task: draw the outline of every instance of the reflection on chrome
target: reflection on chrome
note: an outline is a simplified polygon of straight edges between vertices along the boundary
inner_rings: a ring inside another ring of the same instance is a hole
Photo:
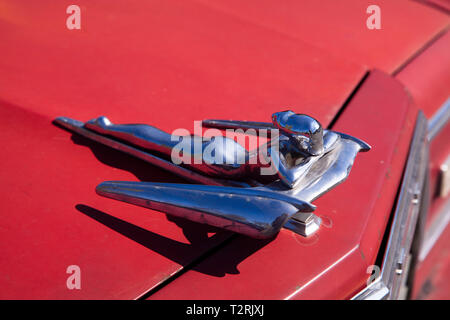
[[[187,138],[183,136],[175,137],[150,125],[140,124],[114,124],[108,119],[102,116],[85,123],[65,117],[55,119],[56,124],[96,141],[144,160],[176,174],[188,180],[205,185],[113,181],[100,184],[96,190],[99,195],[145,207],[198,222],[215,226],[257,238],[272,238],[283,227],[305,236],[315,233],[320,224],[320,218],[313,214],[315,206],[310,203],[345,180],[349,173],[358,152],[370,150],[370,146],[358,139],[345,134],[323,129],[318,121],[309,116],[287,111],[272,114],[272,123],[260,122],[213,120],[204,120],[202,126],[219,129],[251,129],[257,133],[264,131],[264,135],[270,134],[270,140],[255,150],[248,151],[234,140],[220,136],[209,138],[198,136],[188,136],[189,145],[175,159],[180,141]],[[264,153],[269,158],[268,162],[252,159]]]

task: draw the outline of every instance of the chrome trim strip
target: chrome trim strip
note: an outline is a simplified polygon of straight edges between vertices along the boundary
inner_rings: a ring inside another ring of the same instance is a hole
[[[382,282],[380,277],[379,277],[369,286],[364,289],[359,293],[352,298],[352,300],[381,300],[385,298],[389,293],[389,290],[386,285]]]
[[[450,120],[450,99],[449,97],[446,101],[429,121],[428,126],[428,137],[429,141],[433,140],[440,131]]]
[[[420,210],[422,188],[425,181],[428,164],[427,120],[421,110],[418,115],[406,167],[394,216],[384,257],[380,276],[368,286],[354,296],[351,300],[380,299],[389,299],[394,300],[399,298],[400,290],[407,276],[407,260],[410,250]]]
[[[450,199],[444,206],[433,221],[429,228],[425,232],[423,243],[420,249],[419,256],[419,261],[423,261],[431,250],[436,242],[439,238],[448,225],[450,221]]]

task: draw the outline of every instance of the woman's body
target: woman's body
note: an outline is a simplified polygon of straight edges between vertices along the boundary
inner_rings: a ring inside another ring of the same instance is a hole
[[[157,152],[171,159],[176,164],[182,164],[197,171],[213,176],[224,178],[242,178],[249,174],[254,168],[249,168],[252,166],[249,162],[250,155],[248,151],[234,140],[221,136],[217,136],[210,138],[204,138],[196,136],[177,136],[171,135],[150,125],[142,124],[113,124],[106,117],[102,116],[86,122],[85,127],[100,134],[107,135],[114,137],[150,151]]]
[[[86,122],[85,127],[100,134],[111,136],[147,150],[159,153],[171,159],[173,163],[182,165],[209,176],[232,179],[248,178],[262,182],[267,182],[280,179],[290,188],[294,188],[300,179],[312,164],[325,153],[330,151],[338,138],[335,133],[328,133],[325,138],[325,147],[322,127],[316,120],[306,115],[296,114],[291,111],[276,112],[272,117],[274,127],[278,128],[281,132],[278,143],[269,142],[263,153],[260,149],[249,152],[238,143],[231,139],[221,136],[206,138],[195,136],[174,136],[152,126],[141,124],[128,124],[118,125],[111,123],[104,115]],[[261,161],[261,157],[267,157],[267,161]]]

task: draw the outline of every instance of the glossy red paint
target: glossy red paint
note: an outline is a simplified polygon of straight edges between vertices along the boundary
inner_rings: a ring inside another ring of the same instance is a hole
[[[44,0],[37,2],[2,1],[0,5],[0,110],[1,142],[7,155],[1,158],[0,180],[5,197],[0,206],[3,215],[0,224],[0,298],[55,298],[62,299],[115,298],[130,299],[137,298],[230,237],[228,233],[183,221],[169,219],[163,214],[98,197],[93,190],[103,180],[179,181],[176,177],[124,155],[79,138],[51,125],[53,117],[64,115],[84,120],[103,114],[118,122],[145,122],[169,131],[179,127],[192,128],[192,121],[207,118],[230,118],[266,120],[273,111],[289,105],[297,110],[312,115],[327,126],[368,69],[377,66],[389,72],[397,68],[445,27],[448,18],[437,11],[412,2],[384,2],[386,22],[379,34],[366,31],[364,1],[351,1],[339,7],[330,1],[327,12],[322,3],[312,1],[305,7],[297,7],[303,22],[295,21],[290,11],[269,3],[256,6],[255,17],[250,14],[255,8],[242,7],[238,14],[196,1],[181,1],[175,4],[157,1],[76,1],[82,7],[82,30],[68,31],[65,25],[67,4]],[[398,182],[409,141],[415,109],[409,109],[399,86],[385,75],[374,72],[367,81],[368,90],[357,94],[334,128],[364,138],[375,147],[370,153],[360,155],[348,181],[318,202],[326,225],[315,238],[305,239],[284,230],[272,243],[262,244],[238,236],[223,250],[224,264],[219,268],[212,256],[166,287],[154,297],[195,298],[176,283],[201,290],[196,296],[210,297],[211,292],[222,297],[284,297],[308,283],[295,297],[346,297],[363,285],[366,265],[373,261]],[[66,268],[73,264],[80,265],[82,274],[82,290],[68,290]],[[356,193],[365,200],[348,207],[348,195]],[[351,231],[345,220],[349,216],[357,219]],[[274,287],[260,287],[268,276]],[[329,291],[321,293],[319,283],[327,283]],[[335,230],[340,230],[338,240],[346,245],[337,247]],[[368,232],[358,240],[357,228]],[[389,130],[379,130],[386,119]],[[266,20],[263,8],[274,16]],[[371,119],[371,124],[356,119]],[[278,279],[270,278],[278,274],[284,275]],[[355,273],[346,272],[355,267]]]
[[[317,213],[324,219],[324,224],[314,236],[306,239],[284,230],[270,243],[261,243],[242,237],[237,237],[225,247],[197,265],[193,269],[150,296],[151,299],[195,298],[212,299],[288,299],[331,299],[348,298],[364,286],[369,275],[366,271],[368,266],[374,264],[400,181],[417,113],[417,109],[404,89],[396,80],[379,71],[373,71],[346,108],[333,129],[355,135],[372,144],[374,148],[368,153],[358,155],[351,173],[346,182],[316,201]]]
[[[390,74],[401,67],[408,58],[412,56],[436,35],[447,27],[450,21],[448,15],[420,3],[409,0],[379,0],[375,1],[367,0],[338,0],[305,1],[289,0],[281,2],[273,0],[251,0],[247,1],[233,0],[224,1],[220,0],[197,0],[205,5],[231,16],[278,33],[285,36],[325,49],[335,55],[362,64],[371,68],[377,68]],[[381,18],[381,29],[376,31],[366,28],[366,21],[369,16],[366,9],[372,5],[376,5],[380,8]]]
[[[162,2],[129,0],[116,2],[79,0],[78,4],[82,9],[82,30],[68,30],[65,24],[67,4],[47,1],[26,4],[15,1],[4,1],[0,26],[2,33],[0,70],[5,76],[0,77],[0,99],[50,117],[65,115],[85,119],[107,114],[112,121],[131,122],[142,121],[170,131],[181,127],[191,129],[194,121],[206,118],[236,118],[265,121],[276,110],[290,106],[300,106],[326,126],[366,72],[366,67],[342,57],[337,57],[328,51],[217,11],[195,1]]]
[[[450,51],[450,31],[444,33],[423,52],[403,68],[395,77],[402,82],[411,94],[418,107],[423,110],[427,118],[430,119],[449,97],[450,93],[449,85],[450,81],[450,60],[447,58]]]
[[[0,288],[0,298],[136,298],[173,274],[227,238],[229,234],[186,222],[168,219],[165,215],[99,197],[93,190],[103,180],[178,181],[175,177],[143,163],[69,134],[50,123],[57,116],[64,115],[84,120],[106,113],[113,121],[150,123],[169,131],[178,127],[192,129],[193,121],[208,118],[230,118],[267,120],[273,111],[288,105],[302,106],[302,110],[327,124],[366,72],[364,67],[333,56],[325,51],[235,19],[198,4],[181,2],[173,6],[160,2],[129,1],[120,3],[79,1],[86,23],[78,34],[65,28],[65,5],[47,1],[24,4],[3,0],[0,23],[2,38],[0,45],[0,124],[2,128],[1,142],[7,156],[2,157],[0,177],[7,198],[1,205]],[[68,290],[66,268],[73,264],[81,266],[82,290]]]

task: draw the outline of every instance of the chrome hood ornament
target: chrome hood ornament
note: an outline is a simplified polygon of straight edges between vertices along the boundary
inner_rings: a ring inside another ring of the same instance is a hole
[[[323,129],[318,121],[306,115],[284,111],[272,114],[272,123],[243,121],[203,120],[202,125],[209,128],[245,131],[246,134],[268,137],[269,141],[253,150],[248,151],[233,139],[219,135],[209,138],[198,136],[170,134],[145,124],[114,124],[103,116],[84,123],[73,119],[62,117],[55,119],[56,124],[103,144],[132,155],[176,174],[190,181],[204,185],[111,181],[102,183],[95,189],[99,195],[141,206],[198,222],[215,226],[257,238],[271,238],[284,227],[304,236],[314,233],[321,223],[320,218],[313,214],[315,207],[311,202],[344,181],[348,175],[358,152],[370,150],[370,146],[361,140],[342,133]]]

